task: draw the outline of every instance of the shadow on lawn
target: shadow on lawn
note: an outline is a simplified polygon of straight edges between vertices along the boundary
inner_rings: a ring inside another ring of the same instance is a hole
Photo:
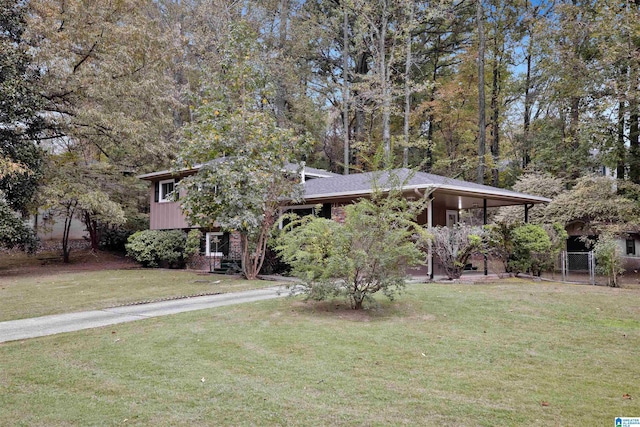
[[[95,271],[119,269],[134,269],[141,268],[137,263],[120,253],[101,251],[95,253],[88,249],[71,251],[71,262],[67,264],[62,262],[62,255],[58,252],[41,252],[31,255],[20,252],[5,252],[0,257],[0,277],[31,276],[36,276],[76,272]]]
[[[414,311],[413,307],[409,304],[403,301],[391,301],[387,300],[379,301],[374,305],[360,310],[356,310],[352,309],[348,302],[340,299],[334,299],[325,301],[296,301],[291,303],[291,311],[296,314],[303,315],[312,315],[315,317],[324,317],[332,319],[336,318],[354,322],[367,322],[387,320],[391,318],[411,316]]]

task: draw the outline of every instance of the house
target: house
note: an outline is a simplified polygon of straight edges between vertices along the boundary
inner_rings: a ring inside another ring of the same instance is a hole
[[[535,204],[551,202],[545,198],[422,172],[415,172],[408,169],[397,169],[392,172],[402,183],[402,189],[406,197],[422,197],[425,193],[430,196],[429,206],[417,219],[419,224],[429,226],[450,226],[459,221],[460,210],[470,209],[482,209],[486,223],[486,209],[503,206],[524,205],[526,222],[528,209]],[[304,203],[283,205],[282,211],[298,211],[302,214],[318,205],[322,205],[322,215],[337,221],[344,220],[345,206],[361,198],[369,197],[376,187],[383,191],[390,178],[389,172],[372,172],[341,175],[305,166],[302,170],[300,179],[304,189]],[[174,191],[175,185],[182,177],[197,173],[201,165],[197,165],[192,168],[184,169],[176,172],[168,170],[139,175],[139,178],[150,182],[150,229],[187,229],[191,228],[180,208],[179,202],[173,201],[167,196]],[[222,256],[232,259],[239,259],[240,246],[238,237],[218,230],[205,230],[204,256],[209,258]],[[428,274],[433,274],[433,263],[429,256]],[[296,165],[289,165],[286,169],[297,170]]]
[[[567,242],[567,252],[570,254],[582,254],[590,251],[591,247],[585,238],[595,242],[598,238],[599,232],[595,230],[586,222],[579,220],[574,220],[565,227],[568,235]],[[627,234],[616,239],[616,242],[622,255],[622,267],[627,271],[635,271],[640,270],[640,233],[634,230],[630,230]],[[587,270],[585,258],[580,258],[574,255],[574,259],[579,260],[569,265],[569,269],[577,271]]]

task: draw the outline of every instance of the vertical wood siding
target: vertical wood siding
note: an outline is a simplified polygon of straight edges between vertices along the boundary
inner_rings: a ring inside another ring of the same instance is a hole
[[[159,229],[176,229],[189,228],[190,226],[181,210],[179,202],[155,202],[154,183],[151,183],[149,191],[150,209],[150,229],[154,230]]]

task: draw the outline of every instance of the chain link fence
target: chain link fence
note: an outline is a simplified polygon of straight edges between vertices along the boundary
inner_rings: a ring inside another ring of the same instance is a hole
[[[597,260],[592,252],[561,252],[556,260],[554,269],[542,273],[542,279],[587,284],[608,285],[608,276],[596,273]],[[508,277],[512,274],[506,272],[506,267],[501,260],[490,256],[487,260],[487,276],[484,275],[485,258],[481,255],[474,255],[469,260],[462,275],[461,280],[466,280],[474,282],[490,281],[499,278]],[[620,278],[621,285],[625,286],[640,287],[640,257],[623,257],[624,274]],[[434,266],[434,278],[441,280],[446,278],[444,271],[436,259]],[[428,268],[425,266],[410,270],[409,274],[416,276],[428,276]]]
[[[593,285],[596,283],[595,266],[595,260],[593,251],[585,252],[571,252],[563,251],[560,255],[560,270],[563,281],[570,281],[587,282]]]

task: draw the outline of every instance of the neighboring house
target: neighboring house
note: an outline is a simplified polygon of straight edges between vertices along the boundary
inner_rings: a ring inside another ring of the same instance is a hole
[[[586,239],[597,240],[598,232],[594,230],[584,221],[577,220],[568,224],[565,228],[568,234],[567,243],[567,252],[588,252],[590,249]],[[617,239],[617,243],[621,250],[624,258],[623,267],[627,270],[640,270],[640,234],[635,230],[631,229],[626,236]],[[617,170],[608,166],[601,161],[600,151],[596,149],[591,149],[590,153],[596,165],[592,171],[595,175],[610,178],[613,186],[616,186],[617,178]]]
[[[450,226],[459,221],[459,212],[464,209],[483,209],[485,213],[487,208],[516,205],[525,205],[525,218],[529,208],[534,204],[551,202],[546,198],[421,172],[414,172],[408,169],[398,169],[392,172],[403,182],[403,191],[406,197],[421,197],[430,191],[430,200],[428,208],[416,219],[419,224],[429,226]],[[282,211],[298,211],[302,214],[310,212],[318,205],[322,205],[321,215],[339,221],[344,219],[345,206],[361,198],[369,197],[375,189],[384,190],[389,178],[388,172],[374,172],[340,175],[319,169],[304,167],[301,173],[301,182],[304,188],[304,202],[300,204],[284,205]],[[182,177],[197,173],[200,166],[175,172],[168,170],[145,174],[138,177],[150,182],[150,229],[187,229],[191,228],[180,208],[179,202],[171,201],[168,195],[174,191],[175,185]],[[205,230],[204,255],[211,257],[216,252],[233,259],[239,251],[239,239],[218,230]],[[431,257],[429,257],[428,274],[434,273]],[[286,169],[297,170],[293,164]]]
[[[65,219],[64,217],[49,210],[40,210],[37,215],[32,215],[29,219],[29,224],[36,232],[38,238],[43,242],[55,241],[56,243],[62,241]],[[88,233],[83,222],[73,216],[71,221],[71,225],[69,233],[69,241],[77,241],[88,242]]]
[[[571,253],[582,252],[588,252],[590,248],[585,238],[595,241],[599,233],[591,228],[584,221],[573,221],[565,227],[568,235],[567,242],[567,252]],[[617,243],[621,250],[623,258],[623,266],[627,271],[640,269],[640,234],[636,232],[630,232],[625,236],[617,239]]]

